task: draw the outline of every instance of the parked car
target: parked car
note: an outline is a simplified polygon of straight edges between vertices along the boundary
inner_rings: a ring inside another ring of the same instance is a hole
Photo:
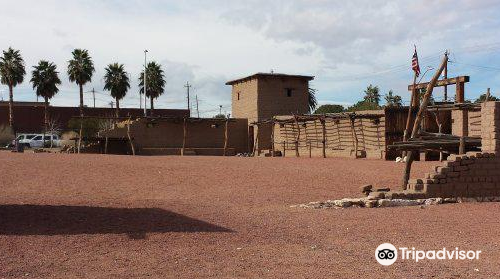
[[[25,145],[23,146],[29,147],[29,144],[31,140],[32,139],[37,135],[35,134],[18,134],[17,138],[14,140],[12,140],[11,145],[10,143],[9,147],[15,146],[16,139],[18,141],[20,145]]]
[[[46,135],[40,134],[32,138],[30,142],[29,141],[29,146],[33,148],[42,148],[44,144],[44,140],[45,142],[45,147],[56,147],[60,146],[60,139],[58,135],[44,134]]]

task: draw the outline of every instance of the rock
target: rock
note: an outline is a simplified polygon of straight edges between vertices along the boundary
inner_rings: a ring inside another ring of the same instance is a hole
[[[424,203],[426,204],[424,205],[434,205],[441,204],[443,203],[443,199],[441,198],[428,198],[430,199],[426,199]]]
[[[335,206],[339,207],[344,208],[352,206],[352,202],[348,200],[336,200],[335,202]]]
[[[385,198],[385,193],[383,192],[372,192],[368,195],[368,199],[374,200],[381,199]]]
[[[361,192],[366,195],[368,195],[371,191],[372,193],[373,186],[369,184],[367,185],[365,185],[361,187]]]
[[[457,199],[455,198],[444,198],[443,201],[443,203],[457,203]]]
[[[378,207],[387,207],[391,206],[391,200],[387,199],[380,199],[379,201],[378,199],[377,205],[378,203]]]
[[[367,200],[364,202],[364,206],[367,208],[371,208],[376,207],[377,203],[377,200]]]

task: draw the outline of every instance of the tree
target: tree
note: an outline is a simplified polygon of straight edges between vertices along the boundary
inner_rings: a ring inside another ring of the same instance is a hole
[[[486,100],[486,95],[488,94],[481,94],[475,101],[475,103],[481,103],[487,101],[500,101],[500,99],[494,96],[489,96],[488,100]]]
[[[316,114],[335,113],[339,113],[344,111],[345,110],[343,106],[342,105],[332,104],[325,104],[327,105],[322,105],[313,113]]]
[[[3,51],[3,55],[0,59],[0,79],[1,83],[7,85],[9,88],[9,124],[11,128],[15,132],[14,126],[13,103],[13,88],[24,81],[24,75],[26,74],[23,57],[22,58],[19,50],[15,50],[9,47],[7,51]]]
[[[380,100],[381,96],[380,95],[378,86],[373,86],[371,83],[364,92],[365,94],[364,101],[366,102],[373,103],[379,105]]]
[[[401,107],[402,105],[402,100],[401,96],[397,95],[394,95],[393,91],[391,89],[384,97],[386,104],[387,107]]]
[[[33,85],[33,89],[36,89],[36,95],[44,98],[44,125],[46,132],[49,124],[48,107],[48,100],[55,96],[55,95],[59,90],[57,86],[61,84],[61,80],[59,79],[58,74],[57,68],[55,64],[44,60],[41,60],[38,65],[33,67],[31,82]]]
[[[124,69],[124,65],[122,64],[115,63],[109,65],[105,70],[106,72],[104,78],[104,84],[105,82],[104,90],[109,90],[112,97],[115,98],[116,104],[116,117],[119,118],[119,101],[124,98],[127,92],[130,87],[129,78],[127,73]]]
[[[359,101],[359,102],[349,107],[348,107],[347,111],[353,112],[354,111],[373,110],[378,110],[382,108],[376,103],[370,102],[363,100],[364,101]]]
[[[84,116],[83,109],[84,105],[83,100],[83,87],[87,82],[91,82],[92,76],[95,71],[94,66],[92,59],[89,55],[87,50],[83,49],[75,49],[72,53],[74,58],[68,61],[68,74],[70,82],[74,82],[79,85],[80,95],[80,116]]]
[[[317,92],[316,89],[310,88],[308,90],[308,101],[309,111],[312,112],[313,112],[317,105],[316,92]]]
[[[166,83],[163,70],[161,69],[161,65],[155,62],[148,62],[146,69],[147,77],[146,75],[147,84],[146,89],[145,96],[150,98],[150,102],[151,106],[150,115],[153,116],[154,114],[154,99],[157,98],[164,93],[164,88]],[[139,79],[139,83],[140,93],[144,95],[144,70],[140,75]]]
[[[212,118],[219,119],[225,119],[228,117],[226,115],[222,114],[218,114],[216,115]]]

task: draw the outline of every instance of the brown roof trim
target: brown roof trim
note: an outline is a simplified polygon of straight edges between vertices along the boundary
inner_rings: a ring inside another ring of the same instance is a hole
[[[314,76],[297,75],[293,75],[274,73],[257,73],[252,75],[242,78],[226,82],[226,85],[232,85],[236,83],[242,82],[257,78],[264,77],[274,77],[289,78],[293,78],[304,79],[308,81],[313,80]]]

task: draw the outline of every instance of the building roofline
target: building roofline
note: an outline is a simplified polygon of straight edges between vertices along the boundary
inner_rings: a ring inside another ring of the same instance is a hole
[[[308,81],[313,80],[315,76],[296,75],[292,75],[276,73],[258,73],[245,77],[233,80],[226,82],[226,85],[232,85],[236,83],[248,81],[249,80],[258,78],[263,77],[272,77],[291,78],[304,79]]]

